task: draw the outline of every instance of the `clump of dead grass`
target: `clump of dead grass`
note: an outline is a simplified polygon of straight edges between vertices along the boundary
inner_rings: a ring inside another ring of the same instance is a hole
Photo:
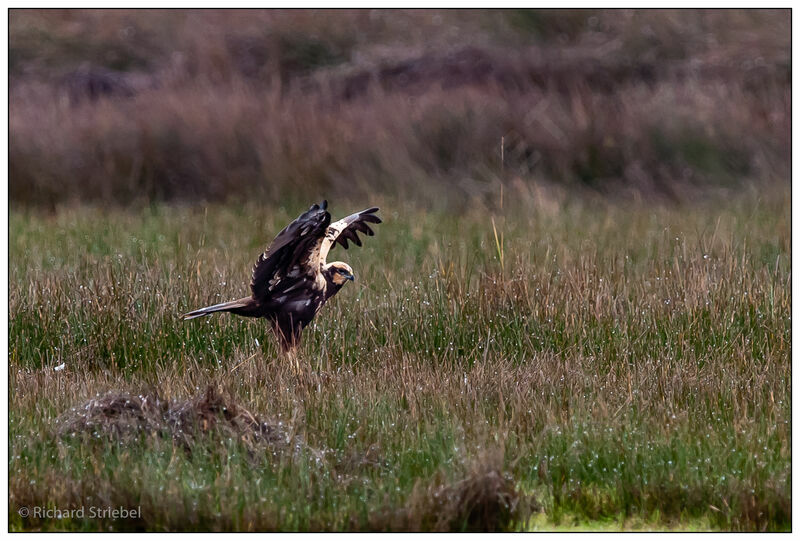
[[[126,441],[148,435],[170,438],[190,453],[200,435],[215,431],[242,442],[252,451],[266,446],[274,451],[297,451],[304,447],[303,439],[283,423],[263,420],[221,393],[212,385],[208,385],[204,392],[187,400],[164,400],[156,391],[137,395],[112,391],[91,400],[56,419],[59,436],[72,436],[83,434]]]
[[[511,475],[503,467],[502,452],[483,453],[469,464],[465,476],[454,482],[445,482],[439,474],[431,481],[418,481],[404,506],[397,511],[378,514],[372,522],[372,528],[378,530],[450,532],[456,531],[479,532],[500,532],[517,530],[538,507],[534,498],[519,491]]]

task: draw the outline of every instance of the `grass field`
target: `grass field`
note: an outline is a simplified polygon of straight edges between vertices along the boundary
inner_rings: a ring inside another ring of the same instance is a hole
[[[631,529],[789,530],[791,526],[790,206],[787,189],[771,189],[677,207],[538,193],[486,207],[432,212],[390,201],[330,201],[335,216],[378,203],[385,222],[362,248],[336,249],[330,257],[351,263],[357,275],[305,332],[302,353],[308,372],[298,378],[280,361],[266,324],[225,315],[184,323],[177,317],[190,309],[246,294],[251,264],[272,236],[311,202],[279,208],[152,206],[140,211],[80,206],[49,212],[13,209],[10,216],[9,433],[10,529],[15,530],[468,530]],[[74,509],[81,506],[141,508],[137,520],[20,517],[20,506]]]

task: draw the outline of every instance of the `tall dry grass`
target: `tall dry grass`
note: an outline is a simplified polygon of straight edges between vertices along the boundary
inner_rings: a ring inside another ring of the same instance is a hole
[[[786,11],[337,11],[333,12],[149,11],[19,11],[11,14],[10,196],[16,203],[53,205],[66,201],[130,203],[160,200],[242,200],[254,197],[267,201],[325,195],[362,196],[377,192],[426,199],[444,194],[455,204],[496,192],[500,179],[512,175],[525,184],[554,183],[608,192],[690,199],[706,189],[736,188],[744,181],[785,181],[788,174],[790,81],[788,18]]]

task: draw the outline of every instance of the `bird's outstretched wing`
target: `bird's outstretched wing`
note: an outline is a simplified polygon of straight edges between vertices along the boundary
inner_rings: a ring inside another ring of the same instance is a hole
[[[344,249],[348,249],[348,240],[359,246],[363,245],[357,233],[361,232],[369,236],[374,236],[373,230],[369,227],[368,223],[379,224],[383,221],[374,214],[380,209],[377,207],[373,207],[350,215],[329,225],[324,238],[320,245],[319,250],[318,258],[321,263],[325,264],[328,253],[336,244],[340,244]]]
[[[252,274],[251,287],[254,299],[265,301],[278,291],[283,291],[305,280],[313,280],[318,270],[318,263],[315,267],[314,261],[331,220],[330,214],[327,210],[327,200],[313,205],[281,231],[255,263]]]

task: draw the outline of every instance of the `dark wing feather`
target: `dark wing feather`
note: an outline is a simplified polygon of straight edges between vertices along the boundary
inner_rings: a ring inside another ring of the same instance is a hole
[[[315,275],[318,269],[314,267],[314,255],[325,237],[325,233],[332,219],[327,209],[327,200],[321,203],[313,205],[279,233],[267,249],[259,258],[253,268],[251,287],[253,297],[262,302],[268,299],[276,288],[284,290],[290,286],[289,282],[304,280]]]
[[[374,231],[369,227],[368,223],[379,224],[383,221],[374,214],[379,210],[376,206],[350,215],[330,225],[327,231],[325,241],[322,245],[320,257],[323,263],[326,259],[328,251],[332,249],[339,243],[345,250],[349,248],[348,240],[359,246],[363,246],[358,234],[359,232],[370,236],[374,236]]]

